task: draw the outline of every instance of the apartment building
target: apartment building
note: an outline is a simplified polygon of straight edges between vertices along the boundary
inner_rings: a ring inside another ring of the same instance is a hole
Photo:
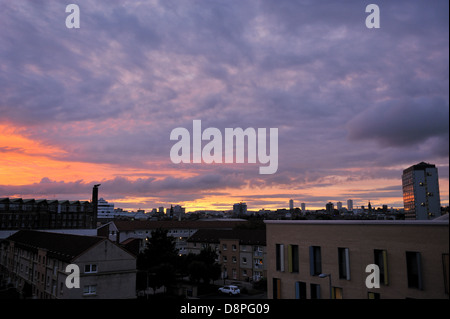
[[[405,213],[405,219],[410,219],[429,220],[441,216],[441,208],[439,187],[438,170],[436,166],[433,164],[422,162],[408,168],[403,171],[402,178],[403,197]]]
[[[20,230],[0,243],[0,285],[11,284],[26,298],[47,299],[123,299],[136,297],[136,257],[109,240],[105,238],[94,236],[83,236],[27,230]],[[79,270],[79,288],[69,288],[66,283],[66,279],[73,273],[70,269],[67,273],[65,268],[70,264],[76,265]]]
[[[230,230],[239,224],[246,223],[246,220],[229,220],[223,219],[221,220],[215,220],[211,221],[207,220],[191,221],[145,221],[141,220],[127,221],[118,220],[110,222],[98,228],[97,232],[99,236],[104,236],[117,243],[123,243],[132,238],[136,238],[141,240],[139,250],[144,249],[146,244],[145,238],[151,238],[151,232],[160,229],[168,230],[168,236],[174,237],[176,246],[180,254],[186,254],[187,239],[194,234],[200,229],[226,229]]]
[[[351,299],[381,298],[386,299],[422,298],[449,299],[449,224],[448,219],[443,218],[427,221],[414,220],[409,221],[389,220],[366,221],[356,220],[330,220],[324,221],[302,220],[271,220],[265,221],[267,229],[268,283],[268,297],[275,299],[318,299],[322,298]]]
[[[187,240],[187,248],[188,252],[197,254],[208,246],[218,254],[217,262],[222,266],[222,273],[221,278],[243,281],[258,281],[267,276],[266,261],[266,234],[264,230],[246,230],[242,229],[230,230],[220,230],[200,229]]]
[[[0,198],[0,230],[37,229],[96,229],[97,215],[93,203],[88,201],[50,200],[40,199],[4,198]]]

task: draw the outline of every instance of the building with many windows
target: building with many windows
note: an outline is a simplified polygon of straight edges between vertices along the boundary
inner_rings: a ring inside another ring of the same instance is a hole
[[[94,212],[94,203],[87,201],[53,200],[39,199],[5,198],[0,198],[0,230],[37,229],[89,229],[96,228],[97,216]]]
[[[235,203],[233,206],[233,214],[238,215],[243,214],[247,214],[247,204],[245,202],[241,202],[239,203]]]
[[[151,232],[160,229],[167,230],[168,236],[175,237],[175,248],[182,254],[186,254],[187,239],[200,229],[211,229],[215,230],[226,229],[232,230],[235,226],[248,222],[246,220],[240,219],[234,220],[224,219],[212,220],[207,219],[195,221],[158,221],[136,220],[131,221],[117,220],[112,221],[98,228],[97,235],[106,237],[119,244],[126,242],[130,239],[139,239],[139,251],[144,250],[146,243],[146,239],[151,238]]]
[[[24,298],[51,299],[127,299],[136,297],[136,257],[112,242],[105,238],[94,236],[83,236],[27,230],[20,230],[0,243],[0,286],[11,284],[20,292]],[[79,270],[79,288],[69,288],[66,283],[68,276],[72,271],[66,272],[66,268],[70,263],[77,266]]]
[[[265,221],[267,229],[267,255],[268,297],[275,299],[319,299],[337,298],[354,299],[377,298],[389,299],[420,298],[449,299],[449,229],[448,214],[440,218],[431,221],[343,220],[271,220]],[[365,281],[376,274],[370,271],[374,264],[378,266],[379,289]]]
[[[439,186],[437,166],[422,162],[408,168],[403,171],[402,179],[405,219],[416,219],[423,220],[432,219],[440,216],[441,212]]]
[[[221,265],[222,269],[221,278],[242,281],[258,281],[267,276],[267,270],[266,265],[267,261],[266,252],[266,235],[265,230],[252,230],[246,229],[222,230],[200,229],[187,240],[187,247],[188,253],[193,253],[197,254],[208,246],[217,253],[217,262]]]

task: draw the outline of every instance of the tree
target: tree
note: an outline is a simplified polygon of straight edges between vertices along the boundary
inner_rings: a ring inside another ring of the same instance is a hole
[[[215,280],[219,279],[221,271],[220,265],[216,262],[217,254],[209,246],[204,249],[197,255],[192,255],[189,263],[187,268],[190,279],[198,284],[201,279],[204,283],[209,284],[211,280]]]
[[[175,281],[176,271],[175,266],[178,255],[178,251],[175,247],[175,238],[167,236],[168,230],[157,229],[151,233],[151,237],[146,239],[147,243],[145,250],[137,257],[137,267],[140,272],[147,272],[145,277],[146,283],[142,283],[143,277],[145,276],[139,276],[141,282],[137,282],[139,287],[150,285],[154,290],[163,286],[168,286]]]

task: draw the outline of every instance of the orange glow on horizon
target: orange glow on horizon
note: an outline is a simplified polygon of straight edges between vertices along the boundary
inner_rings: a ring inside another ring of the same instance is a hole
[[[130,180],[135,180],[143,176],[162,176],[165,174],[176,174],[179,176],[188,177],[194,175],[187,172],[183,173],[175,169],[153,170],[122,166],[111,164],[82,162],[62,160],[58,160],[59,155],[67,157],[66,151],[51,145],[47,145],[26,137],[17,132],[13,127],[0,124],[0,154],[4,154],[0,158],[0,185],[23,185],[37,183],[44,177],[57,181],[71,182],[83,180],[87,182],[94,181],[100,181],[113,178],[119,176],[123,176]]]
[[[178,202],[169,202],[158,197],[158,193],[143,197],[136,195],[110,196],[99,194],[99,196],[121,208],[129,210],[143,209],[148,211],[159,206],[181,205],[186,208],[186,212],[198,210],[212,210],[223,211],[232,210],[234,203],[243,202],[247,203],[249,211],[257,211],[261,209],[272,210],[289,207],[289,199],[294,199],[294,207],[299,207],[302,202],[306,203],[307,210],[323,209],[329,200],[335,204],[340,200],[346,208],[348,199],[352,199],[355,207],[368,205],[367,194],[373,192],[374,196],[370,198],[372,206],[379,207],[384,204],[398,208],[403,208],[403,201],[401,193],[401,177],[397,180],[390,179],[350,180],[338,175],[334,176],[330,175],[317,183],[317,181],[300,185],[277,185],[277,187],[256,187],[228,188],[209,190],[201,190],[196,199]],[[150,177],[159,180],[169,177],[181,179],[195,176],[201,173],[201,170],[179,169],[173,166],[165,167],[165,163],[148,163],[148,167],[153,167],[151,170],[121,165],[73,161],[65,160],[70,157],[67,151],[53,145],[48,145],[21,134],[20,129],[10,125],[0,124],[0,186],[16,186],[38,184],[44,177],[54,181],[72,182],[81,181],[88,183],[95,181],[101,182],[119,177],[123,177],[130,181]],[[440,184],[441,206],[447,206],[449,193],[448,178],[440,178]],[[399,186],[398,196],[393,196],[391,191],[383,191],[386,187]],[[349,174],[356,174],[365,168],[349,168]],[[171,197],[176,198],[179,193],[168,194],[166,189],[165,198]],[[82,198],[90,197],[90,193]]]

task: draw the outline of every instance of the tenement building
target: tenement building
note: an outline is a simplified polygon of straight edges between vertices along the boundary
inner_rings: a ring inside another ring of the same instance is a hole
[[[118,220],[112,221],[98,228],[97,233],[100,236],[104,236],[117,243],[122,244],[127,242],[131,239],[140,239],[138,250],[142,251],[145,247],[148,239],[151,238],[152,231],[159,229],[166,230],[169,236],[175,238],[175,247],[180,254],[187,254],[187,239],[194,234],[200,229],[226,230],[230,230],[239,225],[247,223],[247,220],[229,220],[225,219],[213,220],[207,220],[189,221],[148,221],[138,220],[128,221]]]
[[[0,230],[38,229],[96,229],[97,214],[93,202],[85,201],[54,200],[38,199],[5,198],[0,198]]]
[[[266,263],[267,263],[266,250],[266,235],[265,230],[254,230],[244,229],[226,230],[200,229],[187,240],[187,247],[188,253],[193,253],[198,254],[203,249],[210,247],[217,255],[217,261],[221,266],[222,272],[220,278],[244,281],[258,281],[267,276]]]
[[[0,286],[14,286],[24,298],[51,299],[115,299],[136,298],[136,257],[104,237],[71,235],[30,230],[20,230],[0,243]],[[76,280],[71,278],[76,275],[73,269],[74,265],[79,270],[79,285],[75,286]],[[73,268],[66,268],[69,264]]]
[[[325,221],[307,220],[271,220],[265,221],[267,229],[267,255],[272,257],[268,259],[268,297],[275,299],[317,299],[321,298],[350,299],[383,298],[383,299],[416,298],[449,299],[449,229],[448,214],[434,220],[394,221],[329,220]]]

